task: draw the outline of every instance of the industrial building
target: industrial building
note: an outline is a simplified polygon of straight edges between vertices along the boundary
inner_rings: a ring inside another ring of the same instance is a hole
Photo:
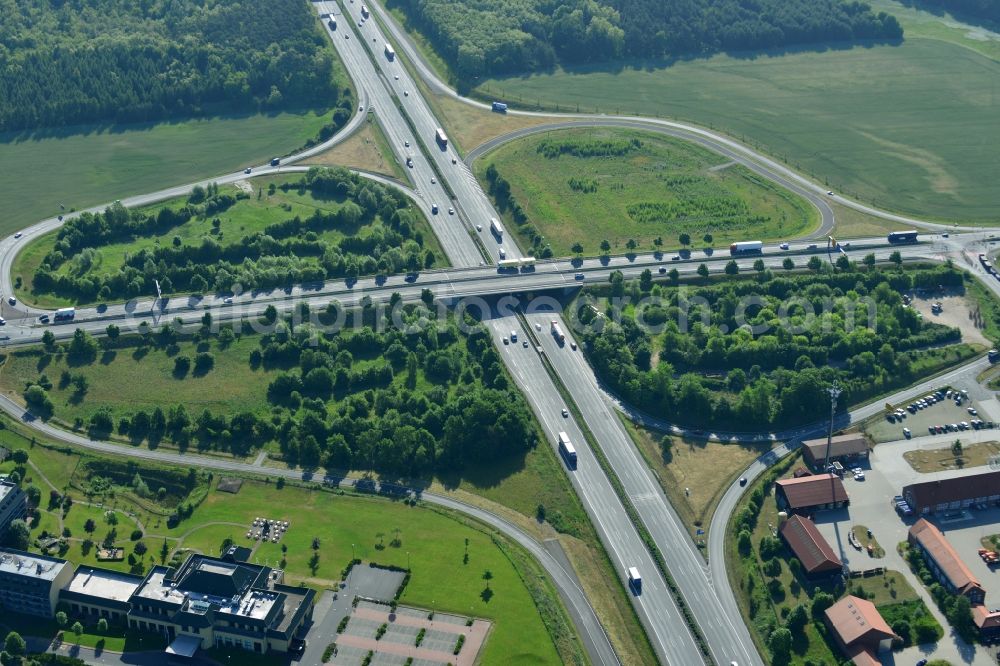
[[[812,520],[794,514],[779,527],[779,534],[789,548],[800,562],[807,577],[816,578],[840,575],[843,570],[843,563],[816,527]]]
[[[849,504],[848,494],[841,479],[836,475],[827,473],[796,478],[777,480],[776,485],[776,497],[779,508],[798,513],[808,513],[820,510],[840,508]]]
[[[911,545],[920,549],[930,570],[944,587],[950,592],[968,597],[972,604],[983,604],[986,592],[939,529],[922,517],[909,529],[908,540]]]
[[[833,437],[829,441],[829,463],[839,462],[845,467],[854,466],[868,459],[870,450],[868,442],[864,435],[860,433],[852,433]],[[802,445],[803,459],[813,470],[823,471],[827,455],[828,438],[822,438],[803,441]]]
[[[917,515],[959,510],[978,505],[994,504],[1000,502],[1000,470],[959,476],[950,478],[911,484],[902,488],[902,496]]]

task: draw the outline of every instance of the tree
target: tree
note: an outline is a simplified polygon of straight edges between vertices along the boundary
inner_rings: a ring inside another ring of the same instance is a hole
[[[752,534],[747,530],[745,529],[740,531],[738,538],[738,550],[741,556],[745,557],[750,554],[752,546]]]
[[[785,258],[782,265],[785,270],[792,270],[795,266],[794,261],[790,258]]]
[[[85,522],[84,529],[88,534],[92,534],[96,529],[96,523],[92,518],[88,518]]]
[[[47,351],[52,351],[54,348],[56,343],[56,339],[54,335],[51,330],[46,330],[43,334],[41,339],[44,346]]]
[[[691,236],[687,233],[681,233],[678,238],[679,241],[682,246],[688,246],[691,242]]]
[[[119,339],[120,335],[120,329],[117,325],[113,324],[109,324],[106,328],[106,335],[109,340],[114,343]]]
[[[810,270],[818,272],[822,268],[822,263],[819,257],[814,255],[808,260],[807,266]]]
[[[108,632],[108,623],[106,619],[102,617],[98,620],[97,627],[97,631],[102,634]]]
[[[850,260],[847,256],[842,254],[836,260],[835,264],[838,268],[842,270],[847,271],[851,269],[851,264]]]
[[[709,275],[709,270],[707,264],[701,263],[697,268],[697,274],[706,279]]]
[[[652,274],[649,268],[643,270],[640,276],[640,289],[645,292],[651,291],[653,285]]]
[[[865,255],[862,262],[867,268],[872,269],[876,264],[876,258],[874,253],[870,253]]]
[[[753,265],[754,270],[759,273],[764,271],[766,267],[763,259],[757,259]]]
[[[673,268],[669,271],[668,276],[672,284],[678,284],[680,275],[678,269]]]
[[[30,544],[30,531],[25,521],[21,519],[14,519],[8,526],[7,531],[4,537],[4,543],[11,548],[24,551],[27,550]]]
[[[811,614],[814,619],[823,619],[825,610],[832,606],[835,600],[831,594],[817,590],[817,591],[813,596],[813,600],[811,606]]]
[[[483,572],[482,577],[485,582],[486,580],[486,586],[489,590],[489,584],[493,577],[492,571],[488,569]]]
[[[583,246],[580,242],[576,242],[572,245],[571,250],[577,257],[581,256],[584,250]]]
[[[711,244],[713,242],[714,238],[712,234],[710,233],[706,233],[703,237],[703,241],[707,244]]]
[[[638,246],[637,242],[633,239],[629,238],[626,244],[626,248],[633,253]]]
[[[963,452],[963,445],[960,439],[956,439],[953,443],[951,447],[951,451],[954,457],[960,457]]]
[[[26,651],[26,643],[20,634],[14,631],[10,631],[7,635],[4,642],[4,650],[9,654],[16,657],[23,656]]]
[[[737,275],[739,272],[739,266],[735,260],[730,260],[726,265],[724,270],[726,275]]]
[[[84,631],[83,625],[77,620],[71,627],[71,631],[74,633],[78,640]]]
[[[805,626],[808,621],[808,614],[804,605],[800,604],[793,607],[786,620],[786,624],[789,630],[794,634],[800,632]]]
[[[889,258],[890,262],[891,262],[897,266],[901,266],[902,262],[902,258],[901,254],[898,250],[893,252],[892,252]]]
[[[62,611],[58,611],[55,616],[57,624],[61,627],[65,627],[68,622],[68,617],[66,613]]]
[[[165,538],[164,539],[161,546],[160,553],[160,561],[162,565],[166,560],[169,554],[169,547]]]
[[[768,638],[768,647],[772,654],[773,659],[772,663],[777,665],[782,664],[787,664],[790,659],[792,639],[792,632],[787,628],[781,627],[773,630]]]
[[[601,241],[600,246],[601,251],[603,255],[607,255],[611,249],[611,243],[606,239]]]

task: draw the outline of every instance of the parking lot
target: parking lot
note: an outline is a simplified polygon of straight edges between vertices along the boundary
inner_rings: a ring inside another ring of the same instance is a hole
[[[935,434],[956,433],[965,430],[976,430],[980,420],[985,428],[992,423],[990,413],[984,411],[978,401],[964,397],[959,405],[952,396],[947,395],[950,389],[941,389],[942,400],[934,398],[919,405],[915,402],[896,406],[896,414],[871,422],[864,430],[875,443],[892,441],[904,438],[908,435],[915,437],[932,434],[929,428],[935,427]],[[936,431],[941,427],[941,432]]]

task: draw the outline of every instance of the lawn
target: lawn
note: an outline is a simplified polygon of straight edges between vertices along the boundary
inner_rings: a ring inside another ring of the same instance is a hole
[[[389,148],[386,138],[374,114],[369,113],[365,124],[349,138],[333,147],[302,162],[308,165],[343,166],[382,174],[406,182],[407,175]]]
[[[213,238],[224,246],[240,242],[242,238],[265,231],[265,227],[296,217],[307,219],[315,212],[336,213],[349,200],[345,197],[328,197],[316,195],[309,188],[280,190],[280,185],[299,182],[300,176],[278,177],[251,179],[244,185],[253,194],[248,198],[241,199],[224,211],[213,215],[195,216],[186,222],[159,233],[140,236],[134,239],[98,246],[92,266],[86,273],[93,278],[117,273],[127,257],[143,250],[177,245],[198,247],[205,238]],[[57,232],[51,232],[28,244],[15,258],[12,275],[21,287],[18,291],[20,298],[46,308],[74,304],[73,300],[48,292],[33,291],[31,280],[36,270],[57,241]],[[355,227],[327,228],[315,235],[317,239],[334,245],[349,236],[367,236],[384,223],[377,217],[371,224],[360,224]],[[411,207],[416,223],[414,234],[420,233],[424,240],[424,247],[434,252],[438,266],[445,265],[447,260],[429,224],[416,207]],[[187,196],[136,209],[140,214],[155,215],[164,208],[178,210],[186,204]],[[78,275],[79,267],[72,261],[66,261],[55,271],[56,275]],[[235,185],[219,186],[220,194],[238,195],[243,190]],[[218,230],[214,226],[214,219],[220,219]],[[277,188],[271,193],[271,184]]]
[[[509,100],[515,108],[541,105],[566,111],[636,114],[680,119],[723,131],[787,162],[835,190],[883,208],[941,219],[985,222],[994,220],[1000,197],[992,177],[998,167],[994,147],[1000,139],[995,90],[1000,80],[1000,63],[960,44],[910,35],[901,45],[711,57],[673,62],[635,62],[609,68],[596,67],[485,81],[477,90],[479,97]]]
[[[951,469],[959,469],[983,466],[989,464],[990,460],[1000,456],[1000,443],[994,442],[980,442],[982,443],[967,444],[962,447],[958,456],[954,454],[950,446],[934,449],[921,449],[904,452],[903,457],[914,470],[921,473],[928,473]]]
[[[505,145],[476,162],[475,171],[485,188],[489,188],[486,170],[491,164],[510,187],[530,223],[552,248],[556,256],[570,255],[575,242],[581,242],[585,253],[596,254],[603,239],[622,253],[629,238],[645,248],[652,247],[653,238],[664,237],[667,246],[676,246],[679,233],[686,232],[699,242],[705,233],[712,233],[716,244],[752,238],[768,239],[791,238],[810,231],[819,220],[816,211],[804,200],[765,181],[740,165],[728,165],[728,159],[688,142],[642,131],[603,129],[568,129],[530,136]],[[507,209],[508,228],[517,231],[525,248],[532,245],[526,225],[516,225]]]
[[[40,220],[60,213],[59,203],[68,209],[80,209],[233,171],[248,165],[261,164],[274,156],[287,154],[314,138],[330,117],[329,110],[209,118],[166,123],[62,128],[28,134],[0,135],[0,170],[5,174],[0,186],[0,200],[5,201],[5,215],[0,222],[0,234],[6,235]]]
[[[704,534],[708,533],[717,503],[724,492],[755,459],[771,447],[770,443],[745,445],[689,438],[671,437],[673,444],[666,453],[661,445],[662,432],[636,426],[622,416],[624,425],[694,540],[701,547],[704,543]]]

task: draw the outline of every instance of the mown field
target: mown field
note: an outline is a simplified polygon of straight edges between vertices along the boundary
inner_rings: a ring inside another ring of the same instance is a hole
[[[679,119],[718,129],[774,155],[840,192],[876,206],[940,219],[983,222],[995,221],[1000,192],[994,185],[1000,127],[997,119],[1000,64],[976,50],[935,38],[909,37],[900,45],[710,58],[672,62],[636,62],[613,69],[586,68],[486,81],[475,90],[481,97],[506,99],[516,107],[537,106],[572,111],[651,115]]]
[[[0,234],[7,235],[38,221],[61,213],[59,203],[68,209],[80,209],[233,171],[249,165],[261,164],[275,155],[284,155],[316,137],[321,127],[330,120],[330,110],[208,118],[171,123],[76,127],[25,134],[0,135],[0,170],[5,174],[0,183],[0,200],[5,203],[5,214],[0,221]]]
[[[687,233],[698,243],[706,233],[712,234],[715,245],[748,238],[783,239],[807,233],[818,221],[818,213],[803,199],[779,188],[739,165],[731,165],[727,159],[687,142],[640,131],[599,129],[567,129],[531,136],[504,145],[480,159],[474,167],[484,187],[493,194],[508,221],[508,228],[519,232],[523,247],[529,247],[539,234],[557,257],[571,254],[574,243],[582,243],[584,253],[597,254],[604,239],[621,253],[629,239],[648,249],[659,236],[668,248],[678,246],[678,234]],[[523,211],[528,223],[520,225],[496,187],[492,187],[488,170],[492,169],[509,183],[510,192]]]

